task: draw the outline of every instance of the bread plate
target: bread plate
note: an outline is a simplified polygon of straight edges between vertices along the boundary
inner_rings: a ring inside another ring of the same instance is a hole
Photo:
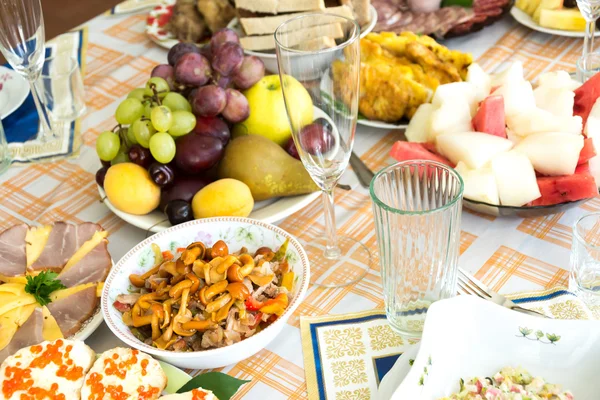
[[[574,31],[546,28],[541,26],[526,13],[515,6],[513,6],[510,13],[515,19],[519,23],[533,30],[544,33],[548,34],[561,36],[568,37],[572,37],[581,38],[585,37],[585,31]],[[595,36],[600,36],[600,31],[596,30]]]

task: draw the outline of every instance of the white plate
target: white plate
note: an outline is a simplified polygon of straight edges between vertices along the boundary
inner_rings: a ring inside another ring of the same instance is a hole
[[[571,391],[576,399],[589,400],[598,399],[597,369],[600,358],[600,320],[558,320],[535,317],[519,313],[475,297],[464,295],[435,303],[429,308],[418,355],[410,371],[391,399],[396,400],[414,399],[425,400],[435,400],[458,391],[460,378],[467,380],[476,376],[491,376],[506,366],[523,367],[534,376],[543,378],[548,382],[561,385],[563,389]]]
[[[320,196],[320,192],[314,192],[309,194],[273,199],[255,203],[254,208],[249,217],[267,223],[275,223],[304,208]],[[100,197],[104,199],[103,202],[110,210],[122,219],[132,225],[144,230],[148,230],[155,233],[159,232],[171,227],[165,215],[159,211],[154,211],[145,215],[135,215],[123,212],[114,207],[107,198],[104,190],[98,186]]]
[[[573,31],[556,29],[546,28],[541,26],[531,18],[528,14],[514,6],[510,10],[511,15],[521,24],[531,29],[541,32],[549,34],[562,36],[569,37],[577,37],[581,38],[585,37],[585,31]],[[600,35],[600,31],[596,30],[595,36]]]
[[[417,356],[420,347],[420,343],[409,346],[401,356],[397,360],[394,365],[383,378],[378,387],[378,400],[389,400],[395,391],[405,378],[410,371],[411,367],[411,359],[413,363]]]
[[[397,124],[384,122],[383,121],[364,119],[358,119],[357,124],[370,127],[381,129],[386,129],[390,130],[397,129],[406,129],[409,125],[406,123],[401,123]]]
[[[0,119],[4,119],[21,106],[27,97],[30,91],[28,83],[23,77],[13,70],[2,66],[0,66]]]

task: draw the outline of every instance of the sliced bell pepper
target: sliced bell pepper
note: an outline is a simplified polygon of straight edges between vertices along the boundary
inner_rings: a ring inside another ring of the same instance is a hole
[[[269,300],[264,303],[260,309],[261,312],[265,314],[273,314],[281,316],[287,307],[288,305],[288,296],[284,293],[280,293],[273,299]]]
[[[248,311],[257,311],[262,307],[264,303],[262,303],[257,300],[251,296],[246,299],[245,304],[247,312]]]
[[[295,276],[294,272],[287,272],[283,274],[281,286],[286,288],[287,290],[291,292],[292,291],[293,283]]]

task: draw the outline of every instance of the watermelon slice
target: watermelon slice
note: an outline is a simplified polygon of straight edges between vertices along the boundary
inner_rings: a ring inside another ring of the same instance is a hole
[[[596,185],[594,177],[586,170],[583,164],[580,173],[566,176],[550,177],[542,177],[536,179],[542,196],[532,202],[532,206],[537,206],[552,205],[594,197],[598,195],[598,189]]]
[[[475,131],[482,132],[501,137],[507,138],[506,129],[506,125],[504,103],[504,98],[500,95],[494,95],[488,97],[482,101],[476,114],[472,121]]]
[[[574,173],[577,174],[583,174],[590,173],[590,169],[589,162],[584,162],[586,163],[579,164],[576,168]]]
[[[574,108],[573,106],[574,115],[582,116],[583,126],[585,126],[589,115],[596,101],[600,96],[600,73],[598,73],[593,76],[575,91]]]
[[[579,156],[578,165],[580,165],[587,162],[592,158],[597,155],[592,138],[587,138],[585,139],[584,140],[584,146],[581,151]]]
[[[429,150],[430,145],[422,143],[418,143],[401,141],[397,141],[392,147],[390,152],[390,156],[399,161],[418,160],[428,160],[442,163],[452,167],[454,166],[449,160]]]

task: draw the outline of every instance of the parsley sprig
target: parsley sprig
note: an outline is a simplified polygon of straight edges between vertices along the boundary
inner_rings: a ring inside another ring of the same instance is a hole
[[[57,290],[64,289],[67,287],[58,279],[55,278],[59,275],[57,273],[50,271],[44,271],[36,276],[26,276],[27,282],[25,288],[25,292],[33,295],[38,303],[43,307],[51,302],[50,294]]]

